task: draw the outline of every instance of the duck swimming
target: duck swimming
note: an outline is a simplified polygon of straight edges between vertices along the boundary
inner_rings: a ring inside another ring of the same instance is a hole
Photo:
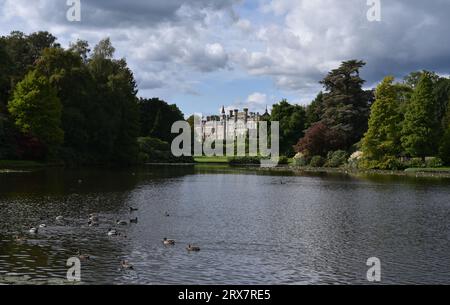
[[[192,252],[199,252],[200,250],[200,248],[195,246],[192,246],[190,243],[187,248],[186,247],[187,251]]]
[[[175,240],[164,238],[163,240],[163,244],[166,245],[175,245]]]
[[[116,223],[116,225],[127,225],[128,223],[124,220],[117,220]]]
[[[29,233],[33,234],[37,234],[38,232],[38,228],[34,227],[30,227],[29,232]]]
[[[117,236],[118,234],[118,233],[116,229],[111,229],[111,227],[108,231],[108,236]]]
[[[47,227],[46,224],[41,224],[40,223],[39,228],[46,228]]]
[[[82,254],[80,250],[78,250],[77,254],[79,259],[82,260],[89,260],[90,258],[90,256],[85,254]]]
[[[54,219],[56,219],[56,221],[60,221],[64,220],[64,217],[62,216],[58,216]]]
[[[90,214],[89,216],[89,220],[92,221],[97,222],[99,221],[99,217],[95,214]]]
[[[130,213],[136,211],[138,211],[138,208],[130,207],[129,206]]]
[[[125,260],[124,259],[121,263],[121,265],[122,269],[131,270],[135,269],[134,268],[134,266],[127,261]]]
[[[138,218],[137,217],[133,219],[130,219],[130,223],[136,223],[134,224],[138,223]]]

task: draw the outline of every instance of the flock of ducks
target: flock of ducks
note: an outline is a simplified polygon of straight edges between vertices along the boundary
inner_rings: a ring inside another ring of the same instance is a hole
[[[98,215],[94,213],[90,213],[88,219],[88,227],[95,227],[100,225],[100,220]],[[138,218],[136,217],[128,221],[123,220],[119,220],[119,219],[115,222],[117,226],[124,226],[130,224],[138,224]],[[40,229],[46,228],[48,226],[45,224],[41,224],[38,226],[30,226],[28,232],[33,235],[38,234]],[[121,270],[134,270],[134,266],[126,260],[122,260],[121,265]],[[90,255],[84,254],[78,248],[77,256],[81,261],[85,261],[90,260]],[[117,229],[113,228],[109,228],[107,232],[107,236],[120,236],[121,234]],[[173,239],[163,238],[162,243],[166,246],[175,246],[175,240]],[[200,248],[191,244],[186,247],[187,252],[199,252]],[[26,241],[26,238],[23,236],[17,236],[16,239],[17,242],[21,242]],[[64,221],[64,216],[58,216],[54,219],[58,222]],[[133,207],[129,207],[129,212],[132,213],[138,211],[138,209]],[[164,214],[165,217],[170,217],[170,214],[166,211]]]

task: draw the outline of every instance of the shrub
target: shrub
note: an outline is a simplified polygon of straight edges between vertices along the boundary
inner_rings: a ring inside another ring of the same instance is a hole
[[[349,166],[349,167],[353,168],[357,168],[360,166],[360,162],[363,160],[363,156],[364,156],[362,151],[356,151],[351,155],[347,161]]]
[[[298,153],[294,156],[293,160],[293,164],[296,166],[307,166],[308,164],[308,159],[306,155],[307,154],[302,153]]]
[[[281,156],[280,155],[278,164],[281,165],[288,165],[289,163],[289,158],[285,156]]]
[[[428,168],[438,168],[443,166],[443,163],[442,159],[435,157],[428,157],[430,158],[426,158],[425,165]]]
[[[139,161],[143,163],[152,162],[159,163],[157,162],[166,163],[194,163],[193,157],[189,156],[177,157],[173,156],[170,146],[168,143],[156,138],[144,137],[142,138],[138,138],[139,150]]]
[[[247,156],[245,157],[232,157],[228,159],[229,166],[230,165],[259,165],[262,163],[260,162],[261,158],[259,157],[251,157]]]
[[[328,167],[339,167],[343,165],[347,162],[348,156],[347,152],[340,150],[337,151],[328,153],[327,160],[325,165]]]
[[[310,166],[313,167],[322,167],[324,164],[325,163],[325,159],[323,157],[319,156],[315,156],[311,159],[310,163]]]

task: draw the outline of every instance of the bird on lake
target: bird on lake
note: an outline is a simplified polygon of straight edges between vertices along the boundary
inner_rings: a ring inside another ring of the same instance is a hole
[[[78,258],[81,260],[90,260],[90,256],[85,254],[83,254],[82,255],[81,250],[78,249],[77,254]]]
[[[122,225],[123,226],[129,224],[124,220],[117,220],[116,223],[116,225]]]
[[[112,228],[108,229],[108,236],[117,236],[118,234],[117,230],[115,229],[110,229]]]
[[[98,222],[99,220],[99,218],[97,214],[93,213],[89,215],[89,220],[91,221]]]
[[[31,226],[29,230],[29,233],[33,234],[37,234],[39,230],[38,229],[38,228]]]
[[[47,227],[46,224],[41,224],[40,223],[39,228],[46,228]]]
[[[99,222],[90,220],[88,222],[88,226],[90,227],[94,227],[99,226]]]
[[[64,220],[64,217],[62,216],[58,216],[54,219],[56,219],[56,221],[60,221]]]
[[[163,240],[163,244],[166,245],[175,245],[175,240],[164,238]]]
[[[192,246],[190,243],[187,248],[186,247],[187,251],[192,252],[199,252],[200,250],[200,248],[195,246]]]
[[[166,217],[170,217],[170,214],[166,211],[164,214]]]
[[[121,263],[121,265],[122,269],[129,270],[134,270],[134,266],[127,261],[125,260],[124,259]]]
[[[138,208],[130,207],[129,206],[130,213],[136,211],[138,211]]]
[[[137,217],[133,219],[130,219],[130,223],[134,223],[137,224],[138,222],[138,218]]]
[[[26,238],[23,236],[16,236],[15,241],[18,242],[22,242],[26,241]]]

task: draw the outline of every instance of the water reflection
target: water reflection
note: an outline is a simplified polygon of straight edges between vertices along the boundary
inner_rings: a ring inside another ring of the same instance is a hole
[[[67,271],[66,260],[80,249],[92,257],[81,265],[83,283],[96,284],[137,283],[146,284],[259,284],[366,283],[366,259],[373,256],[379,257],[383,265],[383,283],[450,283],[449,231],[450,189],[449,180],[382,176],[367,176],[356,178],[340,174],[313,174],[297,176],[287,172],[266,173],[258,170],[200,166],[153,166],[145,168],[128,170],[65,170],[57,169],[26,173],[0,174],[0,283],[63,283]],[[87,222],[89,213],[99,213],[100,223],[98,227],[89,227]],[[34,236],[28,233],[28,226],[46,223],[47,227]],[[135,265],[135,270],[120,271],[120,261],[125,258]],[[138,223],[125,226],[115,226],[116,219],[128,220],[138,216]],[[198,244],[202,250],[198,253],[186,253],[185,246],[189,243]],[[164,237],[176,239],[176,246],[168,247],[161,243]],[[121,236],[107,236],[108,228],[118,228]],[[26,236],[26,241],[15,241],[17,235]],[[64,215],[64,221],[55,221],[58,215]],[[139,208],[130,214],[129,206]]]

